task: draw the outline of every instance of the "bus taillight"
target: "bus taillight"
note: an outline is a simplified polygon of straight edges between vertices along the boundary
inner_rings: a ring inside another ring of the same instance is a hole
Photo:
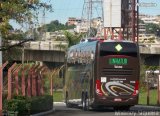
[[[96,80],[96,93],[101,96],[103,95],[101,88],[101,84],[100,80]]]
[[[131,95],[136,96],[139,92],[139,83],[140,82],[136,81],[133,94]]]

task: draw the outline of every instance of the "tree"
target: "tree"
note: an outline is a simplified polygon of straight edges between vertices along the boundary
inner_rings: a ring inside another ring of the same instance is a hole
[[[68,47],[72,47],[71,46],[76,44],[79,43],[82,38],[83,35],[81,34],[76,34],[78,33],[73,34],[67,31],[64,32],[64,33],[68,43]]]
[[[160,30],[160,26],[156,24],[151,23],[147,23],[149,24],[146,24],[146,31],[147,33],[156,34],[157,30]]]
[[[139,18],[139,23],[144,24],[144,21],[140,19]]]
[[[74,29],[75,25],[68,26],[68,25],[60,23],[58,20],[53,20],[55,21],[52,21],[48,24],[47,24],[40,28],[44,28],[45,28],[47,32],[54,32],[59,30],[63,30]],[[40,30],[42,29],[38,29]]]
[[[18,57],[21,53],[21,51],[20,49],[16,49],[17,46],[21,46],[25,41],[24,42],[20,42],[20,44],[10,46],[7,41],[4,40],[9,39],[22,39],[26,38],[26,37],[25,33],[21,32],[16,32],[12,33],[13,29],[11,25],[9,23],[10,20],[14,20],[15,21],[19,24],[21,24],[21,25],[25,23],[29,24],[33,24],[34,22],[38,20],[38,16],[39,10],[43,8],[44,9],[49,10],[47,11],[52,11],[52,9],[51,5],[47,4],[47,0],[44,2],[40,2],[43,0],[1,0],[0,3],[0,31],[2,34],[3,41],[3,45],[1,47],[1,51],[4,51],[2,57],[3,55],[3,60],[12,60],[16,57],[14,56]],[[11,50],[13,51],[10,51]]]
[[[9,25],[9,22],[11,19],[16,21],[16,22],[20,24],[27,23],[32,23],[33,21],[33,20],[37,19],[37,15],[38,11],[42,8],[44,8],[51,11],[52,9],[51,5],[46,4],[46,2],[44,3],[40,1],[42,0],[1,0],[0,5],[0,31],[2,32],[2,36],[3,36],[8,34],[8,30],[7,26]],[[35,15],[33,12],[37,11],[37,12]]]

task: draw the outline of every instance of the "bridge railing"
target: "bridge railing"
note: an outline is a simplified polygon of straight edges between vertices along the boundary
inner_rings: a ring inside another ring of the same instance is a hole
[[[68,43],[64,41],[31,41],[24,43],[24,45],[23,45],[25,49],[36,50],[48,50],[61,51],[65,51],[68,45]],[[16,44],[20,42],[19,41],[11,40],[13,41],[9,41],[10,45]]]
[[[143,54],[160,54],[160,44],[156,43],[142,43],[140,44],[139,45],[140,53]]]
[[[55,51],[62,51],[62,52],[66,50],[68,46],[68,43],[65,41],[31,41],[24,43],[24,49],[29,50],[37,50],[46,51],[44,50],[50,51],[48,50]],[[139,43],[140,53],[145,54],[160,54],[160,43]],[[8,42],[12,45],[17,43],[20,41],[12,41],[14,40]]]

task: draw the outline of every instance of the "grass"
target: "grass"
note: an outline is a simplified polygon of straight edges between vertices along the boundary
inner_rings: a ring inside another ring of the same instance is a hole
[[[63,100],[63,92],[61,91],[54,91],[53,96],[54,103],[55,102],[62,102]]]
[[[157,90],[155,89],[151,90],[150,89],[149,101],[149,105],[156,105],[157,103],[157,98],[158,100],[157,95]],[[139,97],[139,104],[147,105],[147,92],[140,92]]]

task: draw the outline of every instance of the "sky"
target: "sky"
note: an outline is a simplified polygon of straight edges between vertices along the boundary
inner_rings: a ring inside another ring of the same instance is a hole
[[[58,20],[62,23],[65,23],[67,21],[68,17],[72,17],[81,18],[82,16],[82,12],[83,8],[84,0],[42,0],[45,2],[51,1],[48,3],[52,4],[52,5],[54,12],[50,13],[51,12],[46,12],[45,17],[45,22],[43,17],[42,19],[42,13],[39,17],[39,22],[40,24],[44,23],[47,24],[54,20]],[[157,5],[153,7],[140,7],[139,9],[140,13],[148,14],[152,15],[156,15],[160,14],[160,0],[139,0],[140,3],[154,3]],[[41,10],[40,12],[42,12]]]
[[[81,18],[82,14],[83,4],[84,4],[84,0],[51,0],[52,6],[53,4],[54,12],[52,13],[48,13],[47,18],[46,22],[49,22],[50,20],[54,20],[58,19],[60,22],[64,22],[67,21],[68,17],[74,17]],[[140,3],[156,3],[156,6],[154,7],[140,7],[139,9],[140,13],[142,13],[154,15],[160,14],[160,0],[139,0]]]
[[[143,13],[153,15],[160,15],[160,0],[139,0],[140,3],[154,3],[157,5],[154,7],[139,7],[140,11],[140,13]]]

